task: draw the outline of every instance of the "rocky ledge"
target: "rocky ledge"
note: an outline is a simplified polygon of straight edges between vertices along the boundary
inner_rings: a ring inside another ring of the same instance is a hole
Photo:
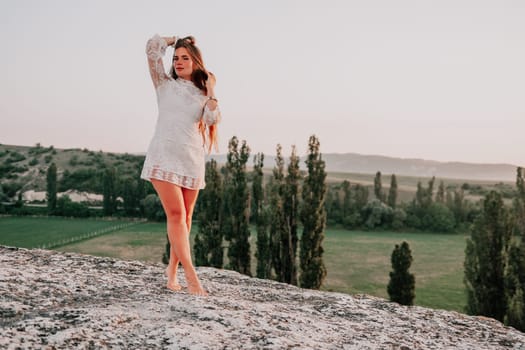
[[[525,334],[492,319],[467,316],[459,313],[416,307],[406,307],[378,298],[362,295],[349,295],[301,289],[289,285],[244,276],[231,271],[199,267],[198,272],[210,293],[210,297],[196,297],[183,292],[171,292],[165,288],[164,267],[159,264],[150,264],[51,251],[18,249],[0,246],[0,348],[15,349],[95,349],[104,348],[127,349],[283,349],[287,348],[316,349],[525,349]],[[186,282],[182,273],[181,283]]]

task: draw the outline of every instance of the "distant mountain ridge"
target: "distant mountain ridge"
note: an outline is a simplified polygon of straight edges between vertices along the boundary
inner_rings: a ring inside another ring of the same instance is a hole
[[[430,160],[418,159],[408,159],[374,155],[365,155],[354,153],[324,153],[322,156],[326,163],[326,170],[330,172],[339,172],[373,174],[380,170],[382,174],[391,174],[421,177],[429,177],[463,179],[499,181],[515,181],[517,165],[507,164],[492,164],[457,162],[442,162]],[[272,168],[275,163],[275,156],[265,156],[264,164],[265,168]],[[211,157],[221,164],[226,162],[226,155],[212,155]],[[301,168],[305,169],[304,162],[305,157],[301,157]],[[284,156],[286,160],[290,157],[287,153]],[[252,160],[247,165],[252,166]]]

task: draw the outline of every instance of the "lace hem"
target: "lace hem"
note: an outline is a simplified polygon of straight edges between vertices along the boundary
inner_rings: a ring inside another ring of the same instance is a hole
[[[182,175],[177,174],[173,172],[168,171],[157,168],[144,168],[141,174],[141,178],[145,180],[150,181],[153,179],[169,182],[182,187],[194,190],[203,189],[205,186],[203,179]]]

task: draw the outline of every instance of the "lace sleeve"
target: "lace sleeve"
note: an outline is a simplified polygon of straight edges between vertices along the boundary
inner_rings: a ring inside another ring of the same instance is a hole
[[[149,69],[152,80],[156,89],[160,85],[165,81],[169,79],[168,75],[165,73],[162,58],[165,53],[167,45],[166,41],[157,34],[150,39],[149,39],[146,45],[146,51],[148,62]]]
[[[221,119],[221,115],[220,110],[218,105],[215,109],[216,110],[211,111],[208,107],[207,104],[204,108],[203,119],[206,125],[210,126],[219,123]]]

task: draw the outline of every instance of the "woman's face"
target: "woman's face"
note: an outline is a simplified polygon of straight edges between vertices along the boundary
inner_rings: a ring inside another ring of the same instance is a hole
[[[191,80],[191,76],[193,72],[193,62],[186,48],[180,47],[175,50],[175,54],[173,60],[173,67],[175,71],[177,76],[183,79],[187,80]]]

